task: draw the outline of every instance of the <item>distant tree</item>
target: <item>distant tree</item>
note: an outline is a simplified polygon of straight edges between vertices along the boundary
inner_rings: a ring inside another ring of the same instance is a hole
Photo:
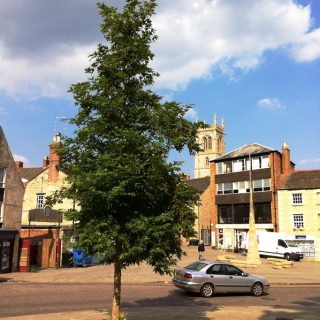
[[[60,146],[57,151],[62,157],[62,167],[69,169],[68,186],[55,194],[51,201],[57,201],[67,197],[75,200],[79,210],[69,212],[68,218],[74,220],[78,236],[74,246],[86,249],[87,254],[94,254],[108,263],[114,264],[114,292],[112,308],[112,319],[119,319],[121,290],[121,270],[131,265],[138,264],[144,261],[153,267],[154,271],[162,275],[171,273],[171,268],[185,253],[181,246],[180,237],[195,237],[194,224],[196,218],[193,209],[198,200],[195,190],[185,185],[185,177],[180,170],[180,162],[169,162],[168,157],[171,150],[181,151],[186,147],[191,155],[200,150],[196,137],[198,128],[206,126],[203,122],[193,123],[183,118],[191,106],[183,106],[176,102],[163,102],[162,98],[150,89],[155,77],[160,76],[148,66],[154,56],[150,50],[150,44],[157,39],[151,21],[156,5],[156,0],[143,1],[127,0],[122,12],[101,3],[96,4],[103,19],[101,29],[107,44],[99,44],[96,51],[90,55],[92,65],[84,71],[88,74],[88,80],[71,86],[71,90],[79,113],[70,121],[78,127],[73,138],[62,137]]]

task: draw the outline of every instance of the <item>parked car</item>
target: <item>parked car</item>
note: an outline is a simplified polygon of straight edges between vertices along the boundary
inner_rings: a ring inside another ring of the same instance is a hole
[[[270,285],[267,279],[257,276],[248,274],[232,264],[221,262],[197,261],[183,268],[177,269],[174,270],[174,276],[171,282],[178,288],[193,292],[199,292],[203,297],[207,298],[211,297],[214,293],[237,292],[246,292],[250,293],[254,296],[260,296],[270,288]]]

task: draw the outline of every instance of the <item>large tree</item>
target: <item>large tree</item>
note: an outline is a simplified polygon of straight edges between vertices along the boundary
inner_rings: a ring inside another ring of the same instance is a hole
[[[101,27],[106,43],[98,45],[96,51],[90,55],[91,65],[85,70],[89,80],[70,86],[79,113],[70,121],[78,127],[73,138],[62,137],[58,151],[62,159],[62,166],[68,170],[68,187],[62,190],[55,196],[73,198],[80,209],[69,213],[69,218],[74,220],[78,235],[75,246],[86,249],[87,254],[94,254],[114,265],[114,293],[112,309],[112,319],[119,319],[121,288],[121,270],[131,265],[140,263],[144,261],[160,274],[170,274],[171,268],[184,253],[179,240],[182,236],[188,238],[195,235],[194,227],[195,217],[193,208],[198,199],[196,192],[185,184],[185,177],[180,170],[181,162],[169,162],[168,158],[174,150],[180,152],[186,147],[191,155],[200,150],[196,137],[198,128],[206,126],[202,123],[192,123],[184,118],[191,105],[183,106],[176,102],[164,102],[162,98],[150,89],[155,77],[160,76],[148,65],[154,56],[149,47],[157,38],[151,19],[156,7],[156,1],[127,0],[126,4],[121,12],[102,3],[97,4],[103,20]]]

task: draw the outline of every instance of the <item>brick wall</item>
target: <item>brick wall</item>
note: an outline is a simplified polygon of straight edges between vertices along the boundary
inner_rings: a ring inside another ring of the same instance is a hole
[[[218,241],[218,233],[216,227],[217,222],[218,224],[218,218],[217,207],[215,202],[216,188],[215,176],[216,172],[216,163],[212,162],[210,162],[210,193],[211,213],[211,219],[213,224],[212,231],[213,232],[215,232],[215,236],[216,238],[214,242],[217,243]]]
[[[58,146],[58,143],[53,142],[50,146],[49,166],[48,173],[48,182],[57,182],[59,179],[59,171],[58,167],[60,164],[60,158],[56,153],[55,151]]]

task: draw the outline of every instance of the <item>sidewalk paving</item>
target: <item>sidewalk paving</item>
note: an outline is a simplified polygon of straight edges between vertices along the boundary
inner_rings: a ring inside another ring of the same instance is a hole
[[[139,308],[121,309],[128,315],[127,320],[150,319],[154,320],[171,319],[244,319],[248,320],[259,319],[320,319],[320,307],[295,308],[294,312],[286,307],[279,306],[269,307],[264,306],[254,307],[218,307],[214,306],[212,311],[206,307],[197,307],[196,309],[188,307],[175,307]],[[0,281],[44,283],[113,283],[113,265],[95,265],[87,267],[48,269],[36,268],[38,272],[0,274]],[[293,263],[293,268],[274,269],[267,259],[261,258],[261,265],[256,268],[240,268],[247,272],[268,278],[271,286],[304,285],[320,285],[320,262],[305,260]],[[137,283],[151,284],[157,283],[171,286],[171,276],[161,276],[154,273],[151,267],[144,263],[139,266],[131,266],[122,271],[122,284],[129,284]],[[42,319],[81,320],[85,319],[100,320],[108,319],[106,311],[96,310],[61,313],[4,318],[8,320],[38,320]],[[177,267],[183,267],[199,259],[196,246],[183,246],[188,255],[178,262]],[[205,258],[210,261],[215,261],[218,255],[231,254],[238,260],[245,260],[246,256],[240,254],[226,253],[206,247]]]

